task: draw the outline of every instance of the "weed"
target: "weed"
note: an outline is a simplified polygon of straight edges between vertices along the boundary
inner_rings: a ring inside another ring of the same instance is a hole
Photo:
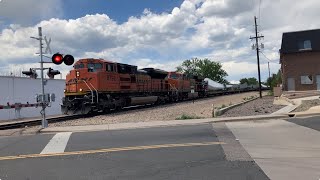
[[[180,120],[193,119],[200,119],[203,117],[200,117],[193,115],[182,114],[181,116],[176,118],[176,120]]]
[[[268,91],[267,95],[270,96],[274,96],[274,92],[270,90],[271,91]]]

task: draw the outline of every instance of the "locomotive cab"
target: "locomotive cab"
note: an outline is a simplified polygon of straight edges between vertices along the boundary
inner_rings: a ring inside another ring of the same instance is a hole
[[[177,72],[169,72],[167,78],[171,88],[180,91],[185,92],[189,92],[191,90],[190,87],[190,78],[185,75],[185,74]]]
[[[81,59],[75,63],[74,68],[67,74],[66,79],[66,84],[65,95],[83,95],[87,93],[85,92],[92,91],[98,88],[98,72],[101,72],[103,68],[103,63],[101,60],[91,59]]]

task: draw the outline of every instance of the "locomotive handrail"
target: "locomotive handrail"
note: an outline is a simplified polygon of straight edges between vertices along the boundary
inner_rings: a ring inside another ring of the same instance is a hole
[[[96,88],[89,82],[89,83],[96,92],[97,98],[97,103],[99,103],[98,98],[99,100],[98,93],[98,92]]]
[[[178,91],[178,89],[174,86],[172,86],[169,82],[168,84],[170,85],[171,89],[176,90],[174,91]]]
[[[93,91],[92,90],[85,80],[81,80],[84,81],[87,86],[90,90],[92,95],[92,104],[94,102],[93,97]]]

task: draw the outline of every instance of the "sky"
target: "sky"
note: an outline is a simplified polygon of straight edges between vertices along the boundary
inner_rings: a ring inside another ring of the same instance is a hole
[[[260,57],[261,77],[264,82],[268,76],[268,61],[270,65],[271,73],[276,73],[279,69],[279,52],[283,32],[320,28],[320,22],[315,18],[320,16],[320,1],[316,0],[240,0],[124,0],[8,0],[0,0],[0,75],[13,73],[17,75],[23,70],[39,66],[39,56],[34,53],[39,52],[38,42],[29,36],[37,36],[38,27],[42,27],[44,35],[52,39],[50,46],[53,52],[59,52],[63,54],[72,54],[76,59],[85,58],[101,58],[112,61],[136,65],[140,68],[151,67],[174,71],[184,60],[192,58],[207,58],[221,63],[228,74],[227,80],[234,83],[245,77],[258,77],[256,53],[251,47],[254,42],[250,40],[250,36],[254,36],[254,16],[258,17],[258,31],[265,36],[261,41],[264,45]],[[47,64],[45,66],[60,70],[63,78],[73,66]],[[48,58],[53,54],[47,54]],[[45,58],[46,62],[51,60]]]

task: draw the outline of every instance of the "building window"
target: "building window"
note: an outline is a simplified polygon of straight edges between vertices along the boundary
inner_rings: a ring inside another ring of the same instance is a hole
[[[304,41],[299,43],[299,50],[311,50],[312,49],[311,42],[310,40],[306,40]]]
[[[301,76],[301,84],[313,84],[313,76],[312,75],[309,75],[305,76]]]

